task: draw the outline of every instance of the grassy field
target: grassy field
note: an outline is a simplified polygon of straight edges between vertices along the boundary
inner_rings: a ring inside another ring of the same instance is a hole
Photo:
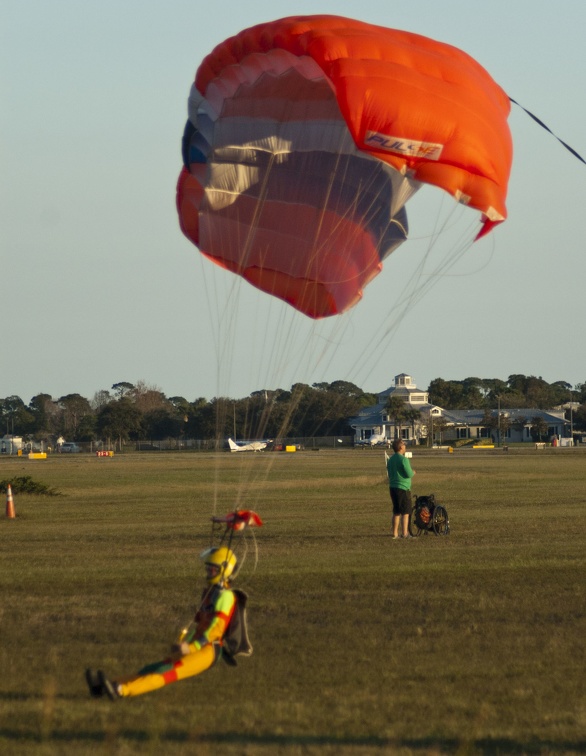
[[[103,459],[79,455],[38,460],[0,459],[0,480],[26,475],[59,491],[62,496],[15,495],[16,520],[0,520],[0,752],[4,754],[510,754],[566,754],[586,752],[584,579],[586,546],[586,454],[564,449],[530,453],[477,451],[414,453],[415,494],[435,493],[450,515],[451,535],[394,541],[390,537],[390,503],[381,451],[338,450],[289,454],[132,454]],[[236,506],[254,508],[266,522],[257,534],[258,566],[251,548],[237,584],[250,594],[250,630],[255,652],[234,670],[221,662],[206,674],[139,698],[113,703],[89,699],[83,677],[85,666],[104,669],[113,676],[133,672],[147,662],[163,658],[203,586],[198,553],[210,543],[210,515],[223,514]]]

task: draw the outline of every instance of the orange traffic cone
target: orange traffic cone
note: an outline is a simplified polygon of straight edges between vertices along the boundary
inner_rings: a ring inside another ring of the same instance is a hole
[[[10,483],[7,487],[6,512],[6,517],[11,519],[15,519],[15,511],[12,491]]]

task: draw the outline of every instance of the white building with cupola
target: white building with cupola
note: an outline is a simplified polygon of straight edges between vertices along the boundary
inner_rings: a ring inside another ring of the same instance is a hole
[[[371,438],[382,444],[390,445],[395,438],[401,438],[408,444],[458,442],[492,441],[498,443],[535,441],[534,427],[536,420],[540,420],[544,429],[544,440],[563,439],[568,436],[568,423],[563,410],[546,410],[523,408],[498,411],[481,409],[463,410],[446,410],[429,402],[429,393],[418,388],[410,375],[402,373],[395,377],[391,387],[377,394],[377,404],[363,409],[348,421],[354,432],[354,443],[358,445],[369,445]],[[400,399],[406,405],[401,418],[393,417],[391,410],[394,398]]]

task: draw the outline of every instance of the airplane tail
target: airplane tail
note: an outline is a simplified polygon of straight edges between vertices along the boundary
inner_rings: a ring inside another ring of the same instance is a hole
[[[228,440],[229,447],[231,452],[234,452],[239,450],[239,448],[235,442],[230,438]]]

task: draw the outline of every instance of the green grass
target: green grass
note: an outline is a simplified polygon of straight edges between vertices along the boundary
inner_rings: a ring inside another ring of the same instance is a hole
[[[414,453],[415,494],[434,493],[448,511],[452,530],[448,537],[425,536],[406,542],[389,539],[390,505],[381,451],[339,450],[290,454],[153,454],[122,456],[0,460],[0,480],[25,475],[64,494],[58,497],[15,495],[16,520],[0,519],[0,752],[10,754],[441,754],[562,754],[586,752],[586,713],[584,693],[584,615],[586,455],[567,450],[529,453],[499,452]],[[249,550],[238,584],[250,594],[250,630],[255,652],[234,670],[221,663],[203,675],[136,699],[113,703],[89,699],[83,678],[84,667],[102,668],[115,677],[164,657],[203,585],[198,553],[210,543],[210,515],[227,513],[234,505],[256,509],[266,522],[257,532],[258,566],[254,571],[254,550]]]

